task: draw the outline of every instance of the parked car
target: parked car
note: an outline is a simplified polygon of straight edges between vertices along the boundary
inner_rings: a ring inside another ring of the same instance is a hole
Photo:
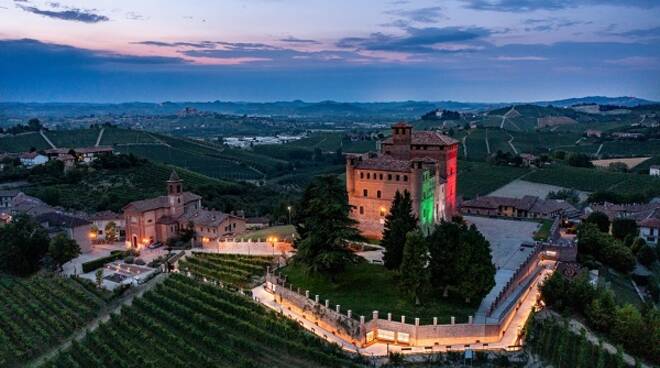
[[[155,242],[147,246],[149,250],[150,249],[156,249],[164,245],[160,242]]]

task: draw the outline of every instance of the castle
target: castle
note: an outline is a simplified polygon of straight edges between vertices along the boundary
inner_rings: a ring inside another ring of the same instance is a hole
[[[358,228],[365,237],[378,239],[382,237],[384,221],[396,192],[409,191],[413,204],[413,210],[423,228],[437,223],[456,214],[456,190],[458,141],[445,135],[430,131],[414,131],[411,125],[404,123],[398,123],[392,126],[392,137],[380,142],[379,153],[348,154],[346,165],[346,185],[352,218],[358,221]]]

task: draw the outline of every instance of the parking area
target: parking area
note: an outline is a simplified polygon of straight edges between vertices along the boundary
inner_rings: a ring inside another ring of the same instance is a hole
[[[540,223],[536,222],[483,217],[471,216],[463,216],[468,223],[474,224],[490,243],[493,260],[498,270],[515,270],[526,258],[531,252],[532,248],[524,247],[520,244],[533,242],[533,236],[540,226]]]

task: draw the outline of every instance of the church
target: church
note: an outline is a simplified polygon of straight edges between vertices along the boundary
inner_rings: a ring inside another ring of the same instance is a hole
[[[404,123],[398,123],[392,126],[392,136],[380,142],[378,151],[362,154],[347,154],[346,169],[346,188],[351,209],[351,217],[355,219],[363,236],[379,240],[382,236],[383,226],[396,192],[408,191],[411,195],[414,213],[418,218],[422,228],[435,224],[456,214],[457,155],[458,151],[458,141],[448,136],[432,131],[414,131],[411,125]]]
[[[226,238],[231,238],[245,231],[246,222],[245,218],[202,207],[201,196],[191,192],[183,191],[183,182],[173,170],[166,183],[167,195],[138,201],[131,202],[123,208],[126,230],[126,244],[135,249],[140,249],[156,242],[165,243],[168,239],[177,235],[180,230],[192,225],[194,231],[193,242],[195,246],[207,246]]]

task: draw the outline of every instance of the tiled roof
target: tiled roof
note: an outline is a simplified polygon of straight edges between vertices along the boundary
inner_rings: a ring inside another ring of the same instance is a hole
[[[660,208],[656,208],[653,212],[650,213],[648,217],[644,219],[640,222],[640,226],[651,228],[655,228],[660,229]]]
[[[229,214],[214,210],[209,210],[204,209],[191,213],[181,215],[179,220],[184,222],[191,221],[196,225],[208,227],[217,227],[229,217],[233,217],[238,218],[238,217]]]
[[[32,152],[24,152],[19,154],[19,158],[22,159],[33,159],[40,155],[38,152],[34,151]]]
[[[97,146],[95,147],[90,147],[76,148],[73,150],[77,153],[82,154],[94,153],[111,152],[114,150],[111,146]]]
[[[660,165],[652,165],[651,164],[650,169],[655,169],[660,170]]]
[[[0,190],[0,197],[16,197],[20,192],[16,190]]]
[[[121,219],[122,215],[109,210],[107,211],[103,211],[92,214],[90,217],[91,220],[112,220]]]
[[[359,169],[386,171],[405,172],[410,172],[410,161],[403,160],[399,160],[384,156],[378,156],[373,158],[365,158],[356,162],[354,168]]]
[[[412,131],[411,144],[416,145],[450,145],[457,144],[458,141],[446,135],[437,132],[429,131]],[[391,137],[383,140],[382,144],[392,144],[393,142]]]
[[[394,124],[390,127],[395,128],[412,128],[412,126],[411,125],[404,122],[399,122]]]
[[[48,212],[36,216],[36,220],[40,223],[48,223],[48,227],[59,227],[72,228],[91,224],[88,220],[81,218],[58,212]]]
[[[269,218],[265,217],[249,217],[245,219],[248,224],[255,224],[268,223],[270,222]]]
[[[496,209],[502,206],[510,207],[534,213],[539,213],[547,215],[557,212],[575,211],[575,207],[564,201],[552,200],[544,200],[534,196],[525,196],[521,198],[502,197],[492,196],[484,196],[463,202],[463,207],[470,207]]]
[[[655,203],[641,204],[614,204],[607,202],[600,204],[595,204],[591,205],[591,209],[595,212],[601,212],[607,215],[610,220],[617,218],[629,218],[640,221],[648,217],[658,208],[660,208],[660,204]]]
[[[134,210],[139,212],[143,212],[153,210],[160,208],[165,208],[170,206],[168,196],[160,196],[158,197],[132,202],[125,206],[124,209]],[[202,198],[199,195],[189,192],[182,192],[183,197],[184,205]]]

